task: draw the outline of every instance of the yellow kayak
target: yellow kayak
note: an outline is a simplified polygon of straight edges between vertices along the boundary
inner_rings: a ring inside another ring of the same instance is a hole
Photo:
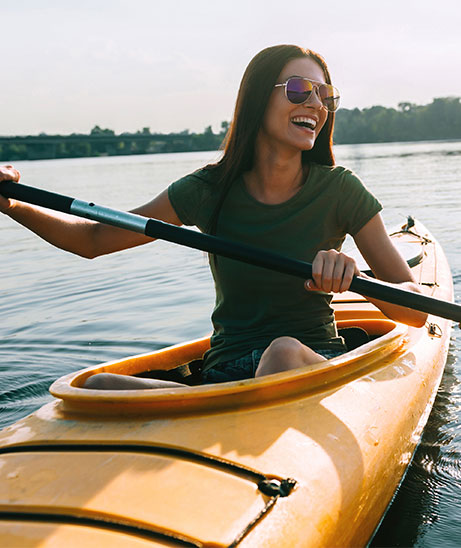
[[[2,547],[136,547],[173,546],[222,547],[341,547],[366,545],[379,524],[409,464],[433,404],[446,361],[452,322],[430,315],[425,327],[418,329],[392,322],[360,295],[345,292],[333,300],[339,329],[358,328],[344,333],[367,333],[369,341],[334,359],[312,366],[255,379],[212,385],[152,390],[98,391],[80,388],[88,377],[100,371],[132,375],[154,370],[169,370],[199,358],[208,347],[209,337],[166,349],[88,368],[58,379],[50,389],[56,400],[0,432],[0,537]],[[420,223],[393,234],[394,241],[409,254],[413,272],[427,295],[450,301],[454,297],[450,270],[440,246]]]

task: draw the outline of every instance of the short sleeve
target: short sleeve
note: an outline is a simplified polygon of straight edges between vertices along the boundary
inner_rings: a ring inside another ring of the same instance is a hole
[[[176,213],[183,224],[189,226],[195,225],[202,229],[206,224],[209,217],[210,201],[211,191],[209,178],[199,171],[188,175],[172,183],[168,188],[168,196],[173,207]]]
[[[354,235],[370,220],[378,213],[382,210],[382,205],[355,174],[348,170],[344,170],[343,176],[341,178],[341,188],[339,197],[337,213],[339,225],[343,228],[345,232]]]

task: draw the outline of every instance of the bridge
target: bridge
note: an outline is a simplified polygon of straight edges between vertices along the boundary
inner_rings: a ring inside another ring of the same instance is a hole
[[[179,152],[195,150],[213,150],[218,148],[222,140],[222,135],[181,133],[177,134],[123,133],[119,135],[107,133],[101,134],[42,135],[32,136],[0,136],[0,161],[47,159],[78,157],[123,155],[171,152]]]

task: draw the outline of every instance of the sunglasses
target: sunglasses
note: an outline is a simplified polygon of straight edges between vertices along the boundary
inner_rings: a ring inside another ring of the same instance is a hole
[[[314,90],[325,109],[330,112],[334,112],[339,108],[340,97],[339,90],[330,84],[316,83],[306,78],[298,77],[289,77],[286,82],[277,84],[273,87],[284,87],[286,98],[293,104],[299,105],[307,102],[310,98]]]

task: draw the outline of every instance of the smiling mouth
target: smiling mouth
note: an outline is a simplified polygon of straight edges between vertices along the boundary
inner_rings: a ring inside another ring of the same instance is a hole
[[[317,125],[317,121],[310,117],[304,116],[296,116],[291,119],[292,123],[299,127],[307,128],[313,130],[315,129]]]

